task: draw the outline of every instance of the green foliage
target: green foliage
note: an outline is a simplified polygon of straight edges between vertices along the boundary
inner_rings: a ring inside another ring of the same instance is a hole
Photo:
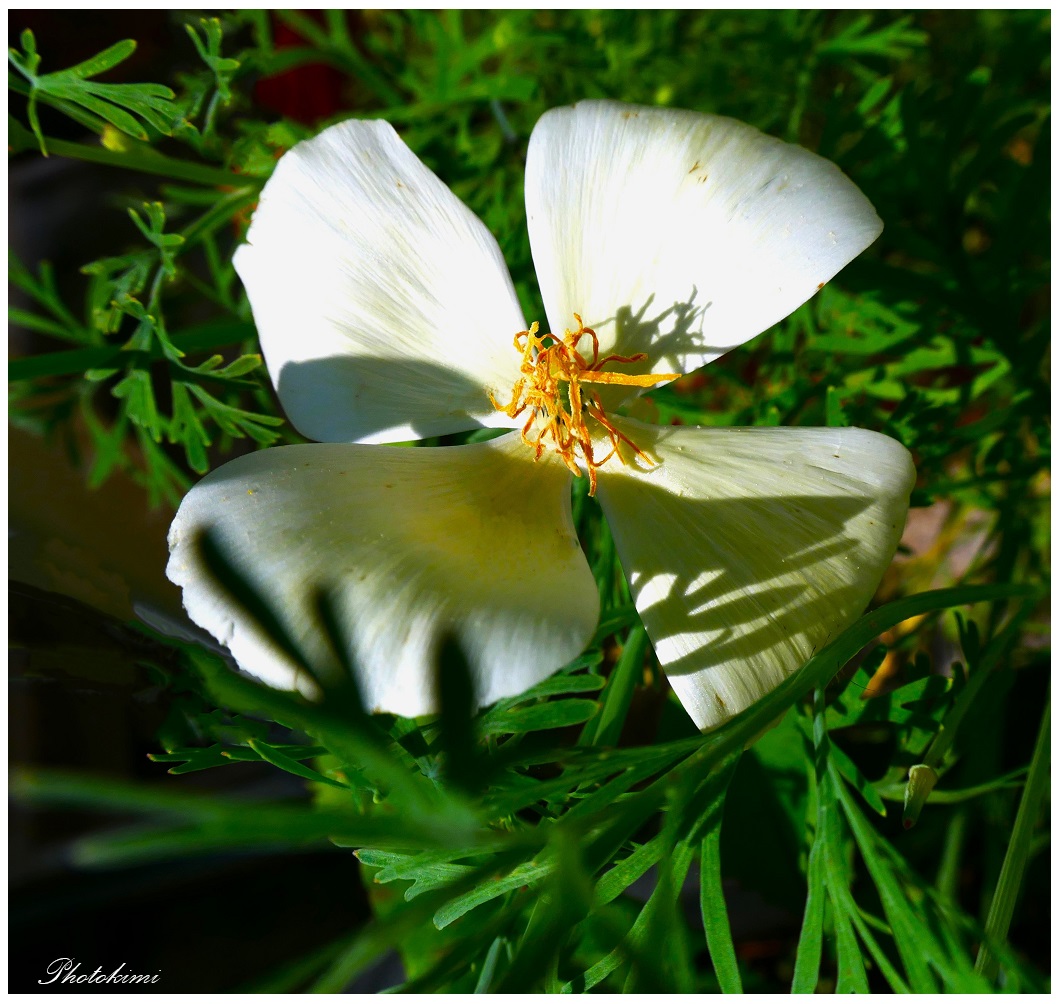
[[[9,48],[9,60],[29,84],[27,115],[42,154],[48,154],[45,138],[41,130],[37,108],[37,100],[45,100],[85,125],[100,121],[135,139],[148,140],[145,124],[164,135],[170,135],[174,129],[171,117],[173,93],[168,87],[154,84],[112,84],[95,82],[91,78],[112,69],[132,55],[136,48],[136,41],[129,39],[119,42],[93,57],[65,70],[38,76],[37,71],[41,61],[33,33],[27,29],[21,36],[22,53]]]
[[[92,487],[123,471],[144,487],[144,504],[173,508],[195,477],[221,464],[241,439],[258,446],[297,439],[275,407],[231,258],[277,155],[333,119],[384,117],[498,237],[528,319],[543,318],[526,233],[522,192],[526,143],[536,119],[551,106],[597,96],[729,114],[834,159],[867,194],[886,224],[882,240],[802,308],[745,347],[652,395],[658,421],[724,425],[854,425],[887,432],[912,449],[920,476],[913,502],[935,529],[888,574],[877,606],[765,699],[714,733],[700,737],[667,694],[597,506],[579,494],[574,515],[602,596],[601,626],[588,653],[528,692],[467,717],[460,657],[441,666],[456,703],[435,720],[366,715],[337,651],[337,666],[306,666],[325,692],[317,704],[255,684],[200,647],[154,637],[168,658],[152,660],[175,704],[154,760],[177,775],[254,762],[300,779],[310,796],[271,803],[29,770],[16,775],[16,792],[46,802],[134,816],[134,826],[80,843],[79,861],[108,868],[237,849],[355,848],[377,917],[302,959],[282,959],[249,990],[339,992],[392,946],[401,950],[409,992],[769,991],[1044,992],[1044,958],[1009,936],[1026,869],[1048,837],[1042,809],[1047,775],[1048,376],[1048,15],[1041,11],[879,13],[805,11],[242,11],[205,19],[177,14],[189,70],[164,84],[104,83],[136,49],[127,39],[72,67],[47,72],[31,31],[12,49],[10,151],[25,160],[42,154],[114,167],[112,249],[71,276],[10,256],[11,320],[34,348],[10,359],[13,422],[63,443],[84,441]],[[725,878],[795,918],[772,969],[744,950]],[[257,104],[255,81],[325,67],[337,82],[309,123]],[[220,580],[295,660],[308,662],[255,592],[215,553]],[[1044,715],[1041,729],[1023,721],[1016,756],[1005,756],[1020,690]],[[49,133],[65,115],[89,138],[75,142]],[[692,889],[701,913],[692,921],[682,905]],[[277,46],[281,25],[300,38]]]

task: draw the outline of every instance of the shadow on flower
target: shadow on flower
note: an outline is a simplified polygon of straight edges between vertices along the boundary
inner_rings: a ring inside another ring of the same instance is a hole
[[[411,430],[410,440],[505,423],[490,403],[488,393],[494,390],[504,403],[519,375],[520,357],[515,349],[510,357],[512,365],[498,387],[485,386],[486,373],[479,378],[470,374],[483,361],[464,352],[458,333],[453,341],[452,358],[433,361],[405,356],[336,355],[285,362],[277,380],[278,395],[292,423],[310,438],[335,442],[367,441],[403,423]],[[602,354],[647,355],[645,360],[620,366],[624,373],[687,372],[735,346],[707,344],[704,323],[711,316],[711,302],[699,304],[697,287],[693,287],[689,299],[655,312],[653,295],[639,307],[623,306],[612,316],[594,322],[602,337]],[[632,397],[631,387],[598,385],[597,389],[607,410]],[[590,359],[590,340],[585,338],[578,347]],[[500,340],[510,339],[517,332],[499,332]],[[574,325],[574,317],[557,321]],[[313,432],[326,428],[328,437]]]
[[[863,523],[874,523],[876,499],[869,493],[761,495],[704,500],[683,496],[640,478],[611,478],[602,499],[636,603],[660,661],[685,703],[716,709],[710,721],[734,715],[806,662],[821,646],[863,610],[879,577],[859,574],[867,559],[861,535]]]
[[[749,704],[803,663],[836,631],[860,613],[870,596],[854,585],[848,569],[860,563],[860,524],[876,500],[868,494],[753,496],[707,500],[681,497],[642,478],[619,477],[610,486],[603,501],[633,593],[662,664],[673,680],[708,671],[696,686],[730,715]],[[432,527],[383,517],[394,510],[390,504],[376,517],[349,496],[334,499],[338,507],[320,517],[338,528],[333,535],[317,535],[310,527],[286,526],[282,537],[277,527],[230,524],[216,542],[228,552],[241,541],[257,540],[256,551],[286,553],[289,571],[252,577],[291,631],[308,641],[315,628],[304,620],[320,621],[320,593],[335,595],[338,616],[332,627],[321,625],[337,650],[350,652],[365,646],[354,638],[391,611],[404,623],[422,615],[403,602],[426,604],[417,644],[437,653],[449,632],[471,645],[477,624],[524,632],[529,617],[545,629],[559,610],[552,583],[563,580],[564,568],[547,559],[549,527],[539,539],[536,576],[485,578],[467,557],[485,536],[501,540],[498,518],[532,524],[538,518],[524,482],[532,466],[516,459],[502,466],[519,479],[490,493],[457,477],[461,452],[455,454],[454,484],[462,490],[442,507],[433,506]],[[400,548],[404,568],[420,567],[416,589],[388,572],[385,557]],[[321,487],[302,477],[291,483],[306,483],[305,516],[321,505]],[[476,653],[477,677],[505,673],[504,667],[480,665],[484,651]],[[427,667],[407,680],[428,685],[433,677]],[[362,548],[358,533],[380,541],[380,547]],[[620,509],[635,516],[618,522],[611,513]],[[230,471],[225,468],[211,476],[221,485]],[[530,542],[537,539],[534,524],[524,528]],[[338,451],[344,446],[317,446],[315,450]]]
[[[617,335],[617,352],[642,350],[648,354],[644,365],[648,371],[664,366],[683,367],[686,355],[706,353],[722,354],[734,346],[711,347],[704,342],[704,321],[712,303],[699,304],[696,286],[687,301],[675,303],[658,314],[647,316],[653,304],[654,296],[650,296],[637,311],[630,306],[620,307],[614,319]]]
[[[483,416],[493,413],[485,387],[451,366],[414,359],[339,355],[284,364],[277,382],[278,395],[293,425],[303,431],[326,427],[332,442],[368,440],[395,426],[397,416],[405,416],[414,434],[405,438],[421,438],[484,426]],[[426,397],[434,403],[432,419],[425,421],[419,420]],[[517,374],[516,356],[514,352],[514,380]]]
[[[761,509],[769,518],[779,506],[796,511],[815,504],[817,519],[829,513],[839,527],[871,505],[871,500],[795,496],[770,500],[741,499],[718,502],[691,503],[690,520],[711,528],[694,533],[683,550],[656,549],[656,563],[640,562],[636,590],[655,577],[665,576],[672,580],[665,595],[641,612],[650,618],[669,609],[685,611],[678,622],[683,632],[711,633],[711,640],[668,667],[671,674],[688,673],[738,656],[748,658],[775,642],[778,632],[795,633],[803,628],[813,606],[838,611],[848,587],[822,592],[814,588],[816,566],[827,559],[845,556],[856,541],[835,529],[832,540],[791,540],[785,545],[773,536],[770,544],[777,566],[775,575],[781,578],[790,572],[796,580],[785,585],[768,585],[774,576],[760,563],[735,554],[728,542],[735,538],[728,532],[740,529],[745,535]],[[702,559],[695,570],[689,568],[692,551]],[[763,626],[750,631],[747,625],[763,622]],[[772,533],[771,524],[766,522],[764,533]]]

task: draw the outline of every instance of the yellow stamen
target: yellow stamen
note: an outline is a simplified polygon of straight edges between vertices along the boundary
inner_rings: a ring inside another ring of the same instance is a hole
[[[522,355],[519,378],[514,385],[511,399],[507,405],[500,404],[491,393],[490,400],[495,408],[513,418],[528,410],[530,414],[521,431],[522,441],[534,449],[538,461],[549,444],[576,476],[581,474],[576,458],[578,450],[586,465],[590,484],[589,494],[594,496],[597,484],[596,470],[615,455],[626,462],[618,447],[624,442],[643,461],[651,463],[650,459],[611,422],[597,393],[584,384],[600,384],[650,387],[660,382],[677,378],[681,374],[628,374],[603,371],[608,363],[631,364],[647,359],[645,352],[630,356],[611,355],[599,360],[599,340],[593,329],[586,327],[580,315],[574,314],[579,329],[565,332],[564,339],[548,333],[539,337],[537,323],[514,336],[514,346]],[[593,418],[604,430],[612,445],[608,454],[599,460],[594,457],[592,438],[586,423],[587,417]],[[593,352],[590,362],[576,347],[585,336],[591,339]],[[539,425],[534,435],[530,432],[538,419]]]

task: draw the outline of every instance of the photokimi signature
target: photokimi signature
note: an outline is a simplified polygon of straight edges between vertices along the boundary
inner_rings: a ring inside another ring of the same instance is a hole
[[[99,965],[92,973],[80,972],[81,963],[68,957],[61,957],[50,963],[46,969],[47,979],[39,979],[38,983],[44,985],[57,983],[62,984],[146,984],[159,982],[161,971],[154,974],[137,974],[125,971],[126,963],[119,964],[117,968],[107,974]]]

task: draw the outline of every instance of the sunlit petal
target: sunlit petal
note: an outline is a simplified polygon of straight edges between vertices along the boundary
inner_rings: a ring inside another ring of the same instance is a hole
[[[351,120],[332,127],[284,155],[266,186],[247,238],[233,261],[248,291],[270,375],[291,422],[307,437],[322,441],[393,442],[491,425],[514,425],[488,402],[488,390],[508,400],[518,365],[511,338],[526,326],[496,241],[472,212],[410,151],[387,122]]]
[[[205,478],[186,497],[171,530],[169,577],[184,589],[184,603],[192,619],[225,643],[245,670],[279,687],[299,684],[293,665],[270,644],[256,624],[236,609],[205,567],[196,539],[203,529],[213,528],[225,554],[270,605],[307,657],[319,664],[327,658],[316,598],[323,589],[333,594],[360,673],[359,684],[369,708],[413,716],[434,710],[433,666],[442,637],[453,636],[470,663],[480,705],[523,691],[577,655],[592,636],[598,617],[598,591],[573,530],[570,503],[571,475],[549,456],[536,464],[514,434],[481,445],[430,449],[326,444],[275,448],[238,458]]]
[[[735,120],[685,111],[590,101],[546,112],[531,135],[527,165],[526,200],[532,248],[546,310],[554,331],[571,327],[574,311],[600,335],[603,353],[648,353],[640,372],[689,372],[754,336],[793,311],[879,235],[882,225],[867,199],[836,166],[802,148],[779,141]]]
[[[700,728],[710,728],[738,713],[784,679],[864,610],[895,550],[902,531],[915,472],[909,453],[887,436],[855,428],[819,429],[787,428],[723,429],[662,428],[626,421],[617,425],[660,463],[646,474],[611,463],[600,470],[598,495],[612,529],[633,596],[662,665],[685,708]]]

